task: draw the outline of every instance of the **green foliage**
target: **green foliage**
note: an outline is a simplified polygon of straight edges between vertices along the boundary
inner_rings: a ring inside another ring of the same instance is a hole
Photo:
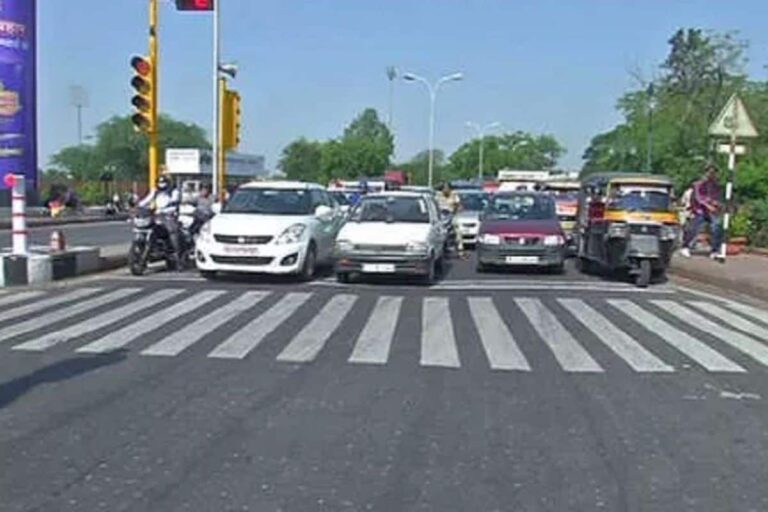
[[[426,185],[428,182],[429,150],[423,150],[415,155],[412,159],[404,163],[396,164],[396,168],[405,172],[409,177],[411,183],[418,185]],[[435,183],[452,179],[452,169],[446,166],[445,153],[439,149],[434,149],[434,160],[433,177]]]
[[[350,179],[362,176],[381,176],[389,165],[394,148],[393,137],[374,109],[366,109],[345,128],[342,137],[324,142],[310,141],[302,138],[289,144],[284,149],[278,166],[289,178],[326,183],[333,178]]]
[[[746,237],[750,235],[751,227],[751,219],[750,212],[744,209],[736,213],[732,218],[729,230],[730,236],[737,237]]]
[[[555,138],[549,135],[542,135],[536,136],[523,132],[518,131],[513,133],[486,136],[484,142],[483,173],[488,176],[495,176],[498,170],[506,168],[532,170],[542,170],[554,168],[559,158],[563,155],[565,151]],[[460,178],[474,178],[478,175],[480,139],[474,139],[460,146],[451,156],[449,160],[450,173],[451,177]]]
[[[768,196],[764,198],[750,202],[748,206],[749,210],[750,224],[749,237],[751,245],[764,248],[768,247]]]
[[[146,179],[148,171],[148,158],[147,153],[148,139],[145,135],[135,132],[130,117],[114,117],[98,125],[96,132],[96,142],[91,145],[82,145],[63,148],[51,158],[52,170],[67,174],[78,181],[98,180],[103,173],[110,172],[116,179],[141,181]],[[160,116],[159,123],[160,134],[159,138],[160,160],[164,161],[165,149],[169,147],[198,148],[205,149],[210,147],[203,129],[197,125],[184,123],[167,116]]]

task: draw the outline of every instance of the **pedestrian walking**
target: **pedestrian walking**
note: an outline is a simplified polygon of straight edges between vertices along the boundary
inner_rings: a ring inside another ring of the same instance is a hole
[[[705,169],[704,176],[693,184],[690,205],[692,217],[684,235],[683,244],[680,252],[683,257],[691,257],[690,249],[704,225],[708,225],[710,233],[711,258],[720,259],[720,246],[722,242],[722,228],[720,224],[721,197],[721,189],[717,180],[717,167],[709,163]]]

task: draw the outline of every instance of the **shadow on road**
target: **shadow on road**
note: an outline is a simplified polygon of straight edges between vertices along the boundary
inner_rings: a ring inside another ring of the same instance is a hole
[[[102,367],[118,363],[126,358],[125,351],[117,351],[106,355],[92,356],[81,356],[68,359],[46,366],[26,375],[0,384],[0,409],[6,407],[37,386],[48,383],[53,383],[67,380]]]

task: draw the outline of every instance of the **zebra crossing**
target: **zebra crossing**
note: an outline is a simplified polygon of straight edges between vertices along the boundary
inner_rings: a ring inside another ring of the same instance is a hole
[[[710,372],[740,373],[763,370],[768,364],[768,312],[752,306],[731,301],[702,300],[698,297],[636,297],[630,298],[482,294],[370,295],[352,293],[351,289],[295,291],[265,290],[246,291],[174,288],[154,289],[135,286],[115,289],[84,287],[46,294],[38,290],[0,295],[0,346],[19,352],[34,353],[57,349],[84,354],[104,354],[125,349],[144,357],[174,357],[200,346],[208,359],[243,360],[259,352],[266,339],[280,346],[274,360],[279,363],[310,364],[331,348],[348,350],[344,357],[348,364],[380,366],[391,363],[393,351],[404,344],[413,347],[420,366],[455,370],[461,368],[466,347],[473,344],[484,355],[489,369],[502,372],[536,372],[534,351],[546,351],[563,372],[591,374],[611,371],[605,353],[633,372],[666,374],[679,371],[684,364]],[[418,329],[397,329],[406,318],[414,319],[418,315]],[[299,322],[299,330],[289,328]]]

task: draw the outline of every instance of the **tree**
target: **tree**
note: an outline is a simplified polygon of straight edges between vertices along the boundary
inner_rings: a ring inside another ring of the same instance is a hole
[[[565,150],[552,135],[541,135],[537,136],[520,131],[499,135],[490,135],[485,137],[483,165],[484,173],[488,175],[494,174],[499,170],[505,168],[532,170],[553,169]],[[459,147],[450,157],[450,173],[453,177],[472,178],[477,176],[479,165],[479,157],[480,139],[474,139]]]
[[[301,138],[287,145],[283,150],[278,166],[288,179],[310,181],[316,181],[320,179],[321,171],[321,160],[323,149],[321,143]]]
[[[51,163],[54,170],[65,172],[73,176],[77,180],[98,180],[99,176],[107,169],[114,174],[115,178],[129,180],[145,180],[148,172],[148,139],[146,135],[135,132],[130,117],[114,117],[100,124],[96,129],[96,142],[92,145],[65,147],[51,157]],[[169,147],[195,148],[206,149],[210,147],[205,135],[205,131],[199,126],[178,121],[168,116],[162,115],[159,119],[159,146],[160,164],[164,162],[165,149]]]
[[[429,150],[423,150],[417,154],[407,162],[396,164],[395,167],[403,171],[408,175],[411,182],[415,184],[426,185],[428,181],[428,172]],[[436,181],[444,181],[452,178],[446,165],[445,153],[439,149],[434,149],[434,177]]]

